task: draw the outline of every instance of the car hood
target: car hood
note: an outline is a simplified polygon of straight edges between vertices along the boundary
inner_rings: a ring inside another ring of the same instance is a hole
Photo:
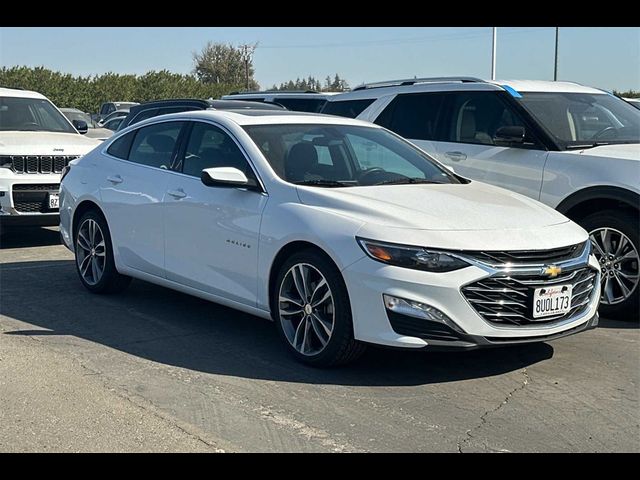
[[[80,134],[75,133],[44,132],[22,131],[0,131],[0,155],[83,155],[102,143],[99,140],[88,138]]]
[[[353,218],[364,223],[360,235],[390,242],[427,245],[443,248],[474,249],[538,249],[553,248],[586,241],[586,232],[553,209],[522,195],[500,188],[474,181],[469,184],[440,185],[436,184],[398,185],[325,189],[309,187],[297,187],[301,203],[331,210],[335,213]]]
[[[640,144],[620,144],[616,145],[605,145],[579,150],[569,150],[567,153],[600,157],[615,158],[633,160],[640,160]]]

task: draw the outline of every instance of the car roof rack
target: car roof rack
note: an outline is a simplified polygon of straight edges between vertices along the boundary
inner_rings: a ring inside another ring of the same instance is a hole
[[[314,90],[266,90],[264,91],[235,91],[228,94],[228,95],[261,94],[268,94],[289,93],[303,94],[310,93],[321,93]]]
[[[360,85],[351,90],[354,91],[363,90],[373,88],[378,88],[394,86],[402,86],[411,85],[419,83],[444,83],[449,82],[472,83],[487,83],[483,80],[475,77],[452,76],[450,77],[431,77],[419,78],[403,79],[368,83]]]

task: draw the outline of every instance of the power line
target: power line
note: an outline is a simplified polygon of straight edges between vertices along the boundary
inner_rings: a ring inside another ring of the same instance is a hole
[[[485,31],[477,32],[435,34],[428,36],[389,39],[383,40],[369,40],[319,44],[283,45],[261,45],[259,49],[286,49],[309,48],[330,48],[353,47],[358,47],[380,45],[397,45],[407,43],[413,43],[434,41],[451,39],[455,40],[482,37],[487,36],[489,32]],[[505,35],[525,33],[546,30],[546,27],[538,27],[529,29],[519,28],[516,30],[506,31],[500,34]]]

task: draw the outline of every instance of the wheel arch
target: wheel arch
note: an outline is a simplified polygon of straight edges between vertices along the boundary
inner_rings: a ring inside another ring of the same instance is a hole
[[[106,220],[104,213],[95,201],[87,199],[80,202],[75,208],[71,223],[72,243],[75,242],[76,232],[77,234],[78,223],[79,219],[87,212],[92,210],[98,213]]]
[[[597,186],[586,188],[572,194],[561,202],[555,209],[572,220],[579,221],[591,213],[602,210],[619,209],[630,210],[636,214],[640,214],[640,195],[624,188],[611,186]]]
[[[319,246],[306,240],[294,240],[283,245],[275,256],[269,270],[268,283],[268,300],[272,318],[274,314],[274,307],[273,302],[276,279],[281,267],[288,258],[295,253],[306,250],[312,250],[320,254],[332,263],[340,273],[339,266],[329,253]]]

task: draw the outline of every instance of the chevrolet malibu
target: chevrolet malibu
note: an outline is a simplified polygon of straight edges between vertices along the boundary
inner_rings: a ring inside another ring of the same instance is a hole
[[[458,176],[410,143],[380,126],[346,118],[289,112],[232,110],[191,112],[156,117],[123,130],[65,169],[61,189],[61,237],[74,254],[81,283],[92,293],[114,293],[126,288],[132,277],[175,289],[274,321],[281,337],[295,358],[318,367],[343,364],[358,358],[368,343],[412,349],[465,349],[544,341],[596,327],[600,271],[586,232],[561,214],[525,196]]]

